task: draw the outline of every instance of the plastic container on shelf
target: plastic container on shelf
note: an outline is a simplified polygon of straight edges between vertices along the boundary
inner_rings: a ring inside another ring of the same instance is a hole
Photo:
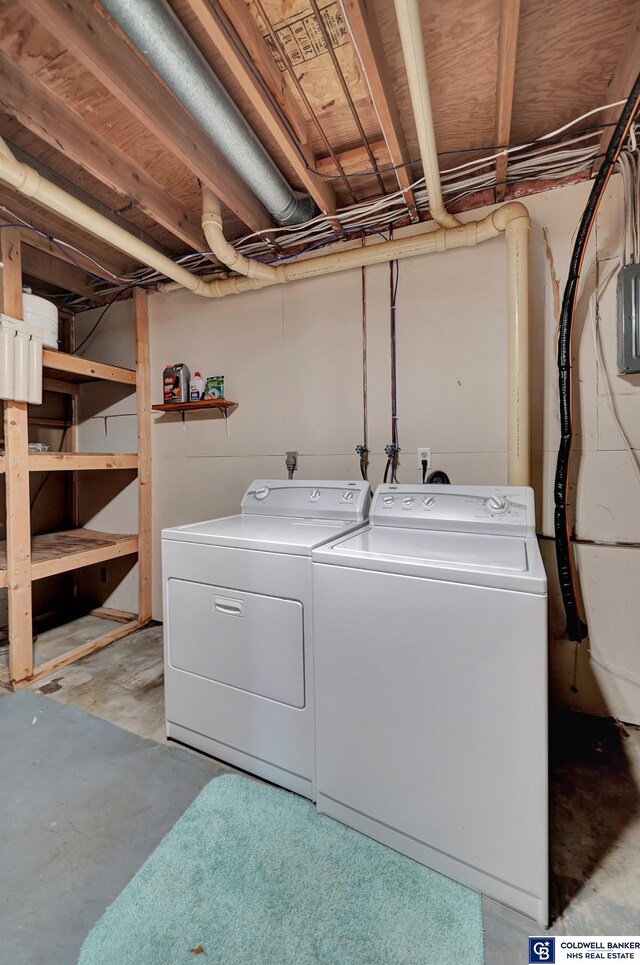
[[[28,324],[42,329],[43,335],[43,347],[50,349],[58,350],[59,344],[59,323],[57,306],[53,302],[33,294],[30,289],[23,289],[23,319]]]
[[[200,401],[204,395],[206,383],[200,372],[196,371],[189,384],[189,401]]]

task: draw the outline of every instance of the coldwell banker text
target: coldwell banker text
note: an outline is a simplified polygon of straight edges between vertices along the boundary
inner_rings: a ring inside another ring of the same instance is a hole
[[[589,961],[600,960],[619,961],[623,960],[640,961],[640,942],[632,939],[604,939],[586,940],[556,939],[556,947],[560,948],[567,960]]]

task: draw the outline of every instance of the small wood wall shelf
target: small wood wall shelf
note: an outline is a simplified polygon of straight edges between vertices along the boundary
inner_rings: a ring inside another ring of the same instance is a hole
[[[216,409],[222,411],[225,420],[231,410],[237,408],[238,403],[225,399],[213,399],[211,400],[203,400],[181,403],[170,403],[154,404],[151,410],[165,413],[180,412],[184,423],[187,412],[191,412]]]
[[[204,400],[181,403],[173,403],[155,404],[151,407],[154,411],[169,412],[180,412],[197,411],[207,409],[219,409],[226,410],[237,407],[237,403],[226,399],[217,399],[213,400]]]

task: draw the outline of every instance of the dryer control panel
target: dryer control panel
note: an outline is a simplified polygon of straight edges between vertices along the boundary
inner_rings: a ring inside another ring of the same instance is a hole
[[[325,519],[366,520],[369,511],[371,491],[368,483],[364,481],[338,480],[271,480],[257,479],[251,484],[242,501],[242,514],[248,514]]]
[[[528,487],[471,486],[382,484],[376,489],[371,510],[370,523],[377,526],[405,527],[455,532],[468,532],[522,536],[535,536],[535,515],[533,490]]]

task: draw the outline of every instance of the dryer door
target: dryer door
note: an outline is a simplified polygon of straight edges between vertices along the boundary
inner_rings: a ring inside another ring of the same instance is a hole
[[[300,708],[305,705],[304,680],[303,605],[296,601],[170,578],[168,582],[168,655],[171,666],[262,697]]]

